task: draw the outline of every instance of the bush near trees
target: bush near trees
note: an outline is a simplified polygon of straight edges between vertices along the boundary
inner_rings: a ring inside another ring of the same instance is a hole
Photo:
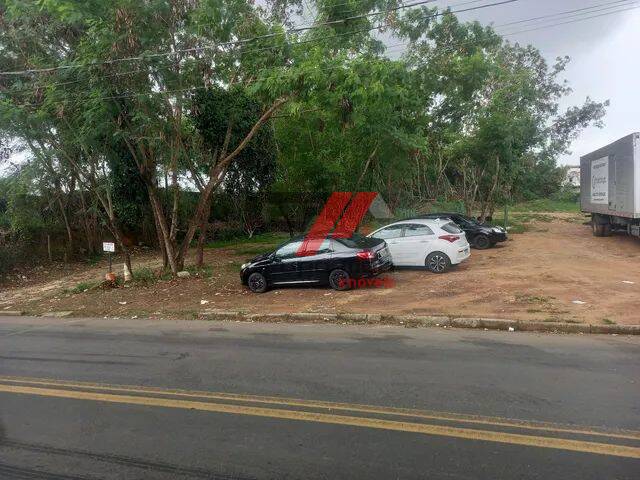
[[[560,191],[564,171],[555,164],[583,128],[601,124],[607,103],[585,99],[584,104],[560,111],[560,102],[571,90],[561,77],[570,59],[560,58],[550,66],[535,47],[507,42],[490,27],[459,21],[453,13],[426,7],[402,8],[397,0],[313,0],[304,7],[314,13],[315,22],[299,29],[302,0],[270,0],[259,5],[250,0],[38,1],[1,0],[0,9],[0,105],[0,142],[23,152],[24,162],[5,169],[0,198],[3,243],[41,242],[44,235],[53,236],[71,256],[96,252],[105,233],[113,237],[130,265],[130,248],[140,241],[155,244],[173,274],[183,269],[190,246],[198,246],[196,262],[202,264],[202,250],[221,222],[247,234],[277,228],[293,232],[304,228],[322,202],[322,192],[378,190],[393,209],[413,209],[436,199],[461,202],[467,212],[489,217],[500,204],[556,195]],[[407,44],[400,58],[389,54],[381,35]]]

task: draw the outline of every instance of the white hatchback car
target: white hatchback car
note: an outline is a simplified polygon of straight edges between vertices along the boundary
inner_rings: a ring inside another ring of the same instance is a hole
[[[453,265],[458,264],[470,257],[470,246],[463,231],[449,219],[415,219],[397,222],[378,229],[368,236],[386,240],[394,266],[425,266],[434,273],[444,273]]]

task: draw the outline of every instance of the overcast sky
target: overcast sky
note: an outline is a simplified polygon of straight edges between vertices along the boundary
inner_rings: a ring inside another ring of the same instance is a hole
[[[559,56],[568,55],[572,59],[564,75],[575,92],[563,103],[564,107],[583,103],[587,96],[598,101],[609,99],[611,103],[605,118],[605,129],[591,128],[584,131],[571,147],[572,153],[558,160],[563,164],[579,164],[579,157],[632,132],[640,131],[640,64],[637,51],[640,41],[640,7],[609,15],[551,28],[505,36],[509,40],[538,47],[550,62]],[[492,23],[497,26],[505,23],[594,6],[601,5],[589,11],[497,28],[500,33],[519,31],[607,13],[639,5],[632,2],[619,2],[619,6],[611,5],[612,0],[520,0],[514,3],[458,15],[462,19],[477,20],[485,24]],[[453,10],[469,7],[473,5],[455,7],[456,3],[468,2],[437,1],[438,6],[451,5]],[[493,3],[497,0],[486,0],[481,3]]]

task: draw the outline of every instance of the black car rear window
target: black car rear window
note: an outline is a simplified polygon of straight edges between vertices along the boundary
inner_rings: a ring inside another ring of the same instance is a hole
[[[381,240],[367,237],[357,233],[355,233],[349,238],[337,238],[336,240],[346,246],[350,248],[355,248],[359,249],[372,247],[381,243]]]
[[[451,222],[445,224],[441,226],[442,230],[446,231],[448,233],[454,234],[458,234],[462,233],[462,231],[455,223]]]

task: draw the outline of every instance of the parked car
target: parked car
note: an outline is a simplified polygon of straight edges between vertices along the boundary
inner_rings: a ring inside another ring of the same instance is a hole
[[[488,249],[500,242],[505,242],[508,238],[506,230],[502,227],[492,225],[488,223],[481,223],[476,219],[457,213],[430,213],[432,214],[422,215],[416,218],[432,219],[445,218],[449,218],[459,227],[464,231],[469,242],[474,247],[480,249]]]
[[[337,290],[347,290],[352,286],[353,280],[375,276],[387,270],[392,266],[390,253],[384,240],[365,237],[355,233],[351,238],[338,238],[328,237],[323,240],[318,250],[299,255],[301,246],[306,245],[304,236],[298,237],[284,243],[271,252],[256,257],[242,265],[240,275],[242,284],[248,286],[254,293],[262,293],[272,286],[281,285],[307,284],[328,285]]]
[[[449,219],[413,219],[390,224],[371,233],[370,237],[386,241],[394,266],[425,266],[434,273],[445,273],[452,265],[456,265],[467,259],[470,255],[470,246],[463,231]]]

